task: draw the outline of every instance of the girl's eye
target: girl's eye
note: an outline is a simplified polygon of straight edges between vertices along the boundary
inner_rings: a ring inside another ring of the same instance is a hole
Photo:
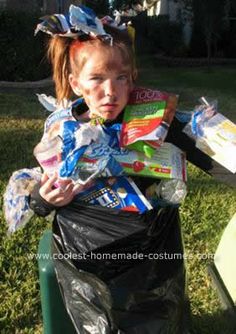
[[[127,80],[128,79],[128,75],[124,74],[118,76],[118,80]]]
[[[93,76],[95,77],[91,77],[90,80],[95,81],[101,81],[102,79],[102,77],[98,76]]]

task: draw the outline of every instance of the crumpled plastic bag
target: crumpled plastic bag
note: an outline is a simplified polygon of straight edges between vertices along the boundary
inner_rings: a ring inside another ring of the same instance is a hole
[[[10,178],[3,197],[3,206],[5,217],[8,227],[8,234],[12,233],[21,228],[30,220],[34,213],[30,208],[29,203],[29,198],[32,191],[36,185],[40,182],[42,174],[40,168],[35,168],[29,169],[25,168],[14,172]]]

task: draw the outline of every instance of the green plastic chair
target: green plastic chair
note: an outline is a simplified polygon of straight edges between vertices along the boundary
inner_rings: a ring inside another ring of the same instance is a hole
[[[46,230],[40,240],[38,250],[38,262],[39,276],[40,288],[41,304],[43,320],[43,334],[75,334],[76,332],[74,328],[71,320],[65,308],[56,277],[53,261],[51,257],[51,251],[52,231]]]

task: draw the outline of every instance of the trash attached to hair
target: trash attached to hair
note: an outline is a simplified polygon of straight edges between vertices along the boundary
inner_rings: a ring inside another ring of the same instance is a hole
[[[52,36],[58,35],[65,37],[75,38],[82,37],[80,38],[89,37],[97,37],[109,41],[112,45],[112,37],[104,31],[102,20],[97,18],[95,12],[91,9],[87,7],[82,5],[78,6],[70,5],[68,15],[58,14],[48,15],[41,18],[42,22],[38,24],[35,30],[35,35],[40,31],[44,32]]]

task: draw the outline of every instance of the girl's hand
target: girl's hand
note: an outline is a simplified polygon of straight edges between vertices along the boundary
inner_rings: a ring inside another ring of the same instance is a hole
[[[46,173],[44,173],[41,180],[41,186],[39,192],[40,196],[48,203],[59,207],[64,206],[70,203],[75,195],[73,190],[74,186],[71,180],[66,180],[60,181],[60,187],[56,188],[54,186],[55,182],[59,179],[58,178],[56,174],[49,178]]]

